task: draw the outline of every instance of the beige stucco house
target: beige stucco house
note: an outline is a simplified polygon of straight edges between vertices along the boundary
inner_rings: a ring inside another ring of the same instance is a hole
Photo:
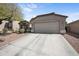
[[[74,33],[79,34],[79,20],[72,22],[67,25],[68,31]]]
[[[41,33],[65,33],[66,32],[65,29],[65,23],[67,16],[62,15],[53,13],[51,13],[47,14],[39,15],[34,18],[32,18],[30,22],[31,22],[32,26],[32,32]]]
[[[19,23],[18,25],[19,21],[13,21],[13,29],[14,31],[18,31],[19,29]],[[7,23],[9,21],[4,21],[6,20],[2,21],[2,24],[0,24],[0,32],[2,32],[4,28],[6,22]]]

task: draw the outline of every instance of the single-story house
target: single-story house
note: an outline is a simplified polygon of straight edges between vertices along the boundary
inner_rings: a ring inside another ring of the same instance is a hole
[[[39,15],[31,19],[31,22],[30,20],[32,27],[32,32],[39,33],[65,33],[66,32],[65,29],[65,24],[67,16],[54,13],[51,13],[47,14]]]
[[[77,34],[79,34],[79,20],[72,22],[67,25],[68,31],[69,32]]]
[[[12,28],[14,31],[18,31],[19,29],[19,23],[18,25],[19,21],[13,21],[13,22],[12,26],[13,24]],[[4,30],[3,29],[5,28],[6,23],[8,23],[8,21],[4,21],[6,20],[2,21],[2,24],[0,24],[0,32]]]

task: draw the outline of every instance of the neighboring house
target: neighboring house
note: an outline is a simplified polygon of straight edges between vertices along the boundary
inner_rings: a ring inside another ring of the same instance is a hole
[[[65,24],[67,16],[62,15],[53,13],[48,13],[50,14],[39,15],[34,18],[32,18],[30,22],[31,22],[32,26],[32,32],[41,33],[65,33],[66,32],[65,29]]]
[[[1,24],[0,25],[0,33],[4,28],[5,24],[8,22],[4,20],[4,22],[3,20]]]
[[[19,21],[12,21],[12,26],[13,24],[12,28],[14,31],[18,31],[19,29],[19,23],[18,25]],[[6,23],[8,23],[8,21],[2,21],[2,24],[0,24],[0,32],[4,30],[3,29],[5,28]]]
[[[13,21],[13,28],[14,32],[19,31],[20,26],[19,23],[21,21]]]
[[[68,31],[69,32],[77,34],[79,34],[79,20],[72,22],[67,25]]]

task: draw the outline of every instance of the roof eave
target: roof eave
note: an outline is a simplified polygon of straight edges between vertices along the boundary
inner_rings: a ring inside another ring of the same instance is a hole
[[[31,22],[35,19],[42,16],[52,15],[56,15],[67,18],[69,16],[67,16],[56,14],[53,12],[54,13],[45,14],[36,16],[36,17],[31,19],[30,22]]]

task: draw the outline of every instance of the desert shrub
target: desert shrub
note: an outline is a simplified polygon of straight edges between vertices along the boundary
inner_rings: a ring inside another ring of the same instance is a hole
[[[0,31],[0,34],[4,33],[2,32],[4,31]]]
[[[3,30],[3,34],[6,34],[8,30],[9,29],[5,28]]]
[[[14,30],[16,31],[12,31],[15,33],[19,33],[19,30]]]
[[[21,33],[24,33],[25,30],[23,29],[19,29],[20,34]]]

